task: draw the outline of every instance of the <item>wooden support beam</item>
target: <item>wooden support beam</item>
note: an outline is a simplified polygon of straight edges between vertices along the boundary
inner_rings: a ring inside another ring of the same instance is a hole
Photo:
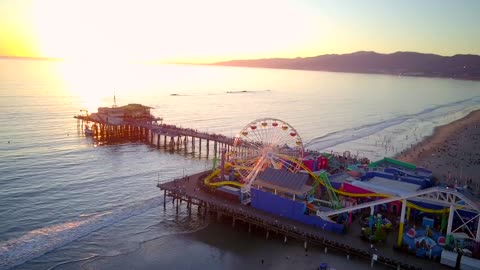
[[[208,159],[209,156],[209,141],[207,138],[206,142],[206,146],[207,150],[206,155]]]
[[[163,205],[164,207],[164,211],[166,208],[166,199],[167,195],[166,194],[166,190],[164,190],[164,201]]]

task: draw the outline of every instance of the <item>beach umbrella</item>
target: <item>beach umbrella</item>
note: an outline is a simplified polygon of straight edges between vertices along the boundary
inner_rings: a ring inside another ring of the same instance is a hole
[[[438,245],[443,246],[445,246],[446,242],[446,238],[444,236],[440,236],[437,241]]]
[[[416,230],[413,228],[412,228],[408,230],[407,235],[408,237],[413,238],[416,236]]]

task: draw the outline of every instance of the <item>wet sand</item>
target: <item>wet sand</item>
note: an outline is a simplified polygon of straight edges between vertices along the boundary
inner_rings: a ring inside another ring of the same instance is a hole
[[[467,187],[474,193],[479,195],[480,191],[480,110],[472,112],[464,117],[446,125],[440,126],[435,129],[432,135],[426,138],[422,141],[396,156],[400,160],[418,165],[429,169],[433,171],[434,175],[440,183],[454,186]]]

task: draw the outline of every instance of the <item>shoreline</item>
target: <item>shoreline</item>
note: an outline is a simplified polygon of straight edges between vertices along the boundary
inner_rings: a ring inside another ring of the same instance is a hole
[[[478,174],[480,171],[480,110],[476,110],[471,112],[467,115],[448,124],[436,127],[431,135],[401,153],[397,154],[394,158],[410,163],[417,164],[433,171],[434,175],[440,183],[448,185],[464,187],[469,186],[476,194],[480,194],[480,178]]]
[[[341,269],[347,269],[354,264],[357,270],[364,270],[371,269],[370,261],[353,256],[347,258],[345,254],[330,249],[326,254],[324,248],[316,245],[310,245],[307,249],[303,247],[303,242],[292,239],[285,243],[282,236],[272,235],[269,240],[263,237],[263,231],[254,229],[251,233],[247,233],[247,228],[240,224],[234,228],[230,228],[226,222],[211,222],[202,229],[186,233],[167,235],[142,243],[135,251],[112,256],[100,256],[83,261],[69,263],[69,268],[85,267],[95,269],[146,269],[236,269],[273,269],[277,270],[300,269],[317,269],[321,263],[328,263],[332,268]],[[379,263],[375,263],[375,269],[392,269]],[[158,250],[164,251],[159,254]]]
[[[186,63],[171,63],[177,65],[201,65],[223,67],[251,68],[270,69],[301,71],[326,72],[337,73],[357,74],[374,75],[384,75],[396,77],[421,78],[444,79],[448,79],[461,81],[480,82],[480,78],[472,77],[459,77],[437,76],[420,75],[398,74],[392,73],[370,72],[340,71],[331,70],[313,69],[302,69],[275,67],[254,66],[230,65],[225,65],[213,63],[214,64],[190,63],[192,64]]]

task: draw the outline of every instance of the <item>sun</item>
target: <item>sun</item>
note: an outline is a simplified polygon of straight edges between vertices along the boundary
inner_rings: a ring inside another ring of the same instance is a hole
[[[110,64],[106,65],[84,61],[65,60],[57,64],[57,76],[62,82],[64,88],[65,94],[71,96],[79,98],[82,108],[90,111],[94,111],[99,107],[105,105],[104,102],[105,98],[111,96],[113,97],[115,82],[111,76],[112,73],[105,71],[115,66]]]
[[[250,57],[265,57],[289,54],[296,54],[308,43],[316,24],[306,12],[285,1],[278,0],[252,1],[254,0],[236,1],[207,0],[203,1],[113,1],[109,0],[99,1],[86,0],[80,1],[45,0],[32,2],[32,17],[35,34],[41,53],[46,56],[77,60],[94,59],[105,59],[154,60],[166,62],[209,62],[222,59],[226,60]]]

